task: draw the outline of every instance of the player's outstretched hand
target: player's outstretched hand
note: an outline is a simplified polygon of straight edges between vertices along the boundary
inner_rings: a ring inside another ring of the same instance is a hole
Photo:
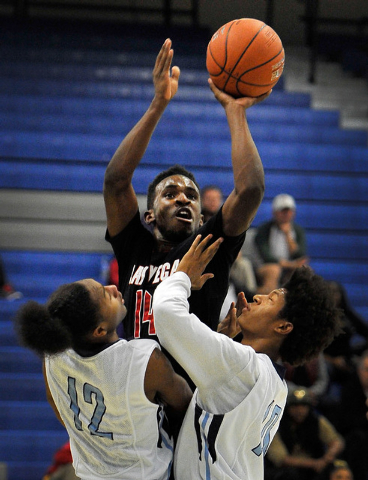
[[[256,104],[261,102],[267,98],[271,94],[272,90],[266,93],[259,97],[245,97],[235,98],[219,89],[216,87],[211,79],[208,80],[209,85],[215,97],[224,108],[229,104],[234,103],[240,105],[246,109]]]
[[[179,67],[175,66],[171,67],[173,56],[172,42],[170,39],[166,39],[156,59],[156,62],[153,71],[153,81],[155,89],[155,97],[162,99],[168,102],[172,99],[177,92],[180,73]],[[171,70],[171,76],[170,73],[170,68]]]
[[[213,236],[210,234],[201,242],[201,235],[197,235],[190,248],[179,263],[177,271],[183,271],[188,275],[191,281],[191,286],[192,290],[199,290],[209,279],[215,276],[211,273],[202,274],[208,264],[217,252],[224,238],[219,238],[209,246],[208,245]]]
[[[248,305],[243,292],[240,292],[238,295],[236,305],[232,301],[228,312],[225,317],[218,325],[217,331],[226,335],[231,338],[234,338],[241,331],[238,323],[237,319],[241,314],[244,307],[245,309]]]

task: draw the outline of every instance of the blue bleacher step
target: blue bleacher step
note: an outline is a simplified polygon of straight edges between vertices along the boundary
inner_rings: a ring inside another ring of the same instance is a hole
[[[114,98],[74,98],[70,96],[62,97],[47,97],[35,95],[16,94],[13,92],[0,95],[0,110],[9,114],[32,115],[36,112],[41,115],[58,115],[75,117],[81,121],[92,117],[101,118],[107,118],[111,117],[118,118],[120,122],[130,121],[130,127],[134,124],[146,110],[149,104],[148,100],[125,98],[120,99]],[[313,110],[308,107],[302,106],[273,105],[271,101],[273,94],[266,101],[247,111],[247,118],[252,123],[275,123],[295,125],[304,125],[339,126],[339,115],[338,111],[318,110]],[[188,100],[184,102],[178,101],[175,97],[171,102],[162,119],[175,120],[188,118],[189,119],[215,120],[218,118],[226,121],[223,108],[214,100],[210,102]]]
[[[99,253],[89,253],[34,251],[21,251],[1,250],[0,253],[4,264],[10,275],[14,273],[41,275],[45,274],[65,276],[71,278],[75,281],[79,279],[97,277],[100,273],[102,255]]]
[[[299,157],[290,158],[286,156],[278,165],[277,146],[265,148],[261,145],[259,149],[263,158],[268,186],[266,200],[284,190],[301,199],[309,199],[312,191],[314,201],[322,201],[331,200],[339,202],[366,202],[368,192],[365,186],[368,167],[368,150],[366,149],[367,162],[354,161],[352,157],[341,159],[340,163],[336,160],[336,171],[339,166],[340,172],[333,173],[332,165],[322,152],[309,161]],[[102,193],[103,178],[108,161],[79,162],[47,160],[23,160],[19,158],[11,160],[0,160],[0,168],[2,172],[0,179],[0,188],[48,190]],[[199,152],[192,152],[196,159],[201,158],[201,165],[194,165],[193,160],[181,152],[176,156],[161,157],[162,164],[155,163],[158,153],[155,158],[152,152],[147,152],[144,159],[136,170],[133,182],[136,193],[145,195],[151,179],[172,163],[172,159],[192,170],[200,184],[204,185],[208,183],[209,167],[211,171],[211,182],[220,186],[227,196],[233,188],[233,176],[230,164],[229,152],[219,152],[211,158],[213,164],[209,165]],[[285,147],[292,154],[294,149]],[[303,169],[303,161],[308,162]],[[335,160],[331,157],[331,163]]]
[[[40,373],[42,370],[42,359],[29,350],[22,347],[6,346],[0,346],[0,372],[9,373]]]
[[[46,160],[52,159],[72,163],[64,173],[67,178],[73,174],[72,168],[76,161],[88,163],[88,169],[91,164],[102,162],[106,165],[116,150],[124,135],[116,135],[58,134],[14,132],[8,132],[0,131],[0,156],[4,158]],[[257,146],[266,168],[274,168],[286,170],[293,170],[347,172],[368,172],[368,148],[363,146],[327,145],[263,141],[258,141]],[[206,139],[196,139],[190,143],[185,139],[161,139],[154,136],[151,141],[141,164],[145,166],[154,165],[160,162],[162,166],[172,165],[174,159],[178,163],[198,168],[198,159],[201,158],[201,165],[209,167],[223,167],[225,159],[230,159],[230,140],[215,139],[211,142]],[[42,175],[47,182],[47,171]],[[102,174],[100,181],[104,178]]]
[[[104,81],[88,82],[83,82],[67,80],[63,81],[50,79],[36,81],[27,79],[7,78],[2,77],[0,80],[0,94],[5,94],[10,91],[14,94],[31,95],[38,95],[41,97],[66,97],[89,98],[108,98],[121,99],[123,98],[152,100],[154,93],[154,89],[152,83],[147,83],[120,82],[116,83]],[[195,84],[194,86],[188,78],[187,84],[181,85],[175,98],[178,101],[191,101],[196,100],[202,102],[216,102],[213,94],[205,81],[202,86]],[[266,104],[271,105],[303,107],[310,107],[310,95],[303,93],[291,93],[276,89],[265,101]]]
[[[62,431],[44,431],[34,430],[30,431],[8,430],[5,435],[0,435],[0,461],[11,462],[44,462],[47,467],[52,461],[54,453],[68,440],[68,436],[66,430]],[[23,477],[28,479],[30,477]]]
[[[7,461],[7,473],[8,475],[7,480],[39,480],[43,478],[48,468],[52,463],[52,457],[48,461],[44,460],[45,461]]]
[[[4,320],[7,318],[12,318],[14,314],[15,310],[8,315],[4,314],[3,309],[6,302],[0,302],[0,347],[14,346],[18,346],[18,342],[14,328],[13,320]]]
[[[0,432],[3,430],[17,430],[21,431],[40,430],[47,431],[64,432],[64,428],[60,423],[51,407],[47,401],[18,401],[0,401]]]
[[[76,135],[107,138],[111,137],[114,142],[118,142],[117,136],[122,137],[124,132],[128,132],[133,123],[139,121],[139,115],[135,118],[130,117],[95,117],[84,118],[68,115],[49,115],[34,113],[26,116],[3,113],[0,116],[0,123],[5,124],[4,133],[26,135],[47,135],[56,139],[61,135],[69,134],[72,138]],[[368,142],[368,135],[366,131],[352,130],[344,130],[334,126],[325,126],[322,130],[320,125],[293,125],[268,122],[267,124],[254,122],[251,127],[252,135],[256,144],[260,142],[321,144],[336,145],[366,146]],[[220,117],[207,122],[202,119],[192,119],[181,118],[180,122],[175,119],[164,117],[155,131],[154,139],[163,141],[177,139],[187,139],[191,137],[191,141],[202,141],[215,138],[219,140],[223,139],[230,140],[230,134],[225,117]],[[89,142],[87,137],[85,141]]]
[[[34,373],[6,373],[0,372],[0,383],[1,401],[17,401],[21,400],[32,401],[45,401],[46,397],[44,380],[42,372],[38,374]]]

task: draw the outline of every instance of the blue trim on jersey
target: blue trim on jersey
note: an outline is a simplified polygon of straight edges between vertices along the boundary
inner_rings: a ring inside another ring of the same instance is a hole
[[[210,480],[211,478],[211,476],[209,464],[209,454],[208,443],[206,437],[204,433],[205,429],[205,427],[209,418],[209,413],[206,413],[203,419],[202,424],[202,428],[205,442],[205,450],[204,455],[205,459],[206,471],[206,480]]]

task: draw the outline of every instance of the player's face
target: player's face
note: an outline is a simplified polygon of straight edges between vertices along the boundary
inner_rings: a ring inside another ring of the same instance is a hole
[[[114,332],[125,316],[127,312],[122,295],[118,290],[115,285],[104,286],[92,279],[85,279],[80,282],[88,289],[93,299],[98,303],[101,316],[106,324],[108,332]]]
[[[289,405],[288,407],[288,411],[289,415],[297,424],[301,424],[304,422],[308,415],[310,411],[310,407],[309,405],[301,404],[296,404],[294,405]]]
[[[156,193],[153,210],[156,229],[159,236],[165,240],[177,242],[184,240],[197,231],[202,222],[200,199],[200,194],[198,189],[194,183],[187,177],[180,175],[173,175],[162,180],[156,187]]]
[[[251,338],[257,339],[267,336],[274,330],[275,323],[279,321],[278,314],[285,304],[285,298],[286,290],[281,288],[272,291],[269,295],[254,295],[252,303],[246,302],[246,306],[242,309],[242,313],[238,318],[238,322],[241,329],[248,339]]]

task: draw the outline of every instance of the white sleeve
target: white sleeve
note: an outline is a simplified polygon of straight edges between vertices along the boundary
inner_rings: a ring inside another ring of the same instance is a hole
[[[253,350],[237,343],[224,335],[213,331],[199,320],[195,315],[189,313],[189,305],[187,299],[190,295],[190,289],[191,285],[189,277],[183,272],[177,272],[171,276],[165,279],[156,289],[153,300],[153,310],[157,335],[163,347],[177,360],[192,379],[195,384],[202,393],[213,386],[218,390],[221,381],[229,385],[232,381],[239,382],[246,388],[251,388],[255,381],[258,373],[256,367],[249,370],[248,365],[253,363],[252,359],[255,355]]]

